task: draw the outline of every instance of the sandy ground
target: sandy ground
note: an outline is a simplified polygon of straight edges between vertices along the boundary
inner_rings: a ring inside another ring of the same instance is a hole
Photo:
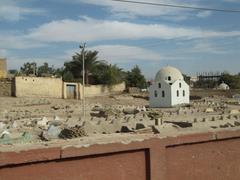
[[[113,96],[106,96],[90,98],[86,98],[86,116],[83,120],[82,101],[78,100],[49,99],[45,98],[12,98],[0,97],[0,134],[7,130],[10,134],[10,137],[15,140],[10,143],[6,143],[0,147],[0,151],[12,149],[17,150],[26,147],[28,148],[42,146],[54,146],[60,144],[64,146],[74,142],[82,146],[87,146],[98,143],[102,144],[114,142],[128,143],[131,141],[139,141],[153,137],[157,137],[176,136],[182,134],[187,134],[199,132],[218,131],[225,129],[240,129],[240,105],[227,102],[233,102],[233,99],[218,97],[204,99],[200,101],[192,101],[190,106],[186,107],[164,108],[150,109],[144,107],[148,105],[148,100],[140,98],[134,98],[130,95],[115,95]],[[47,133],[51,123],[57,123],[61,123],[56,125],[60,129],[77,125],[81,126],[85,123],[86,130],[88,135],[85,137],[80,137],[70,140],[55,138],[45,141],[39,138],[43,131]],[[111,113],[106,117],[97,117],[90,115],[94,107],[106,109],[111,109]],[[19,143],[18,139],[26,132],[30,132],[34,140]],[[125,133],[116,133],[117,130],[123,126],[127,127],[133,132]],[[123,113],[125,109],[129,110],[138,110],[137,113]],[[37,124],[42,122],[45,117],[48,123],[45,125]],[[144,127],[138,128],[135,126],[139,124]],[[173,124],[180,121],[183,124]],[[92,125],[86,126],[86,122]],[[157,130],[157,133],[151,129]]]

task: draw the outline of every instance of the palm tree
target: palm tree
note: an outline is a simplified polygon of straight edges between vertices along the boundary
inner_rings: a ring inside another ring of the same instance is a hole
[[[85,60],[85,78],[86,76],[85,83],[88,84],[89,84],[89,75],[91,75],[96,67],[102,63],[104,63],[104,61],[99,61],[98,58],[98,51],[86,51],[84,52]],[[77,78],[82,77],[82,67],[83,59],[82,52],[80,53],[76,52],[75,55],[72,56],[72,61],[68,62],[64,64],[66,68],[66,70],[72,72],[72,73],[76,79]]]

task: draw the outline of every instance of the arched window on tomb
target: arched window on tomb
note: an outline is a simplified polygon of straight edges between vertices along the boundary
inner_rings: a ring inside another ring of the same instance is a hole
[[[177,97],[179,97],[179,90],[177,90]]]
[[[159,82],[158,87],[161,88],[161,83],[160,84]]]
[[[162,97],[165,97],[165,91],[162,91]]]
[[[158,95],[157,91],[155,90],[154,92],[154,96],[157,97]]]
[[[185,90],[183,90],[183,97],[185,97]]]
[[[182,86],[181,82],[180,84],[179,82],[179,88],[183,87]]]
[[[168,81],[171,81],[171,76],[168,76]]]

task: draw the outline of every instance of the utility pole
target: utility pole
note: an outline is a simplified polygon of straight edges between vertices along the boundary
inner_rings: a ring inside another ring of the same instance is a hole
[[[83,59],[82,68],[83,83],[82,89],[82,93],[83,101],[82,100],[83,104],[82,106],[83,110],[82,108],[83,112],[83,117],[85,121],[85,49],[86,43],[83,43],[83,45],[80,45],[80,49],[82,49],[82,61]]]

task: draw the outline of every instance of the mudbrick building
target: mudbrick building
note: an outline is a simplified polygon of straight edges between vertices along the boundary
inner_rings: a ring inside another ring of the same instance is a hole
[[[6,59],[2,58],[0,58],[0,80],[2,78],[6,78],[7,76],[7,64]]]

